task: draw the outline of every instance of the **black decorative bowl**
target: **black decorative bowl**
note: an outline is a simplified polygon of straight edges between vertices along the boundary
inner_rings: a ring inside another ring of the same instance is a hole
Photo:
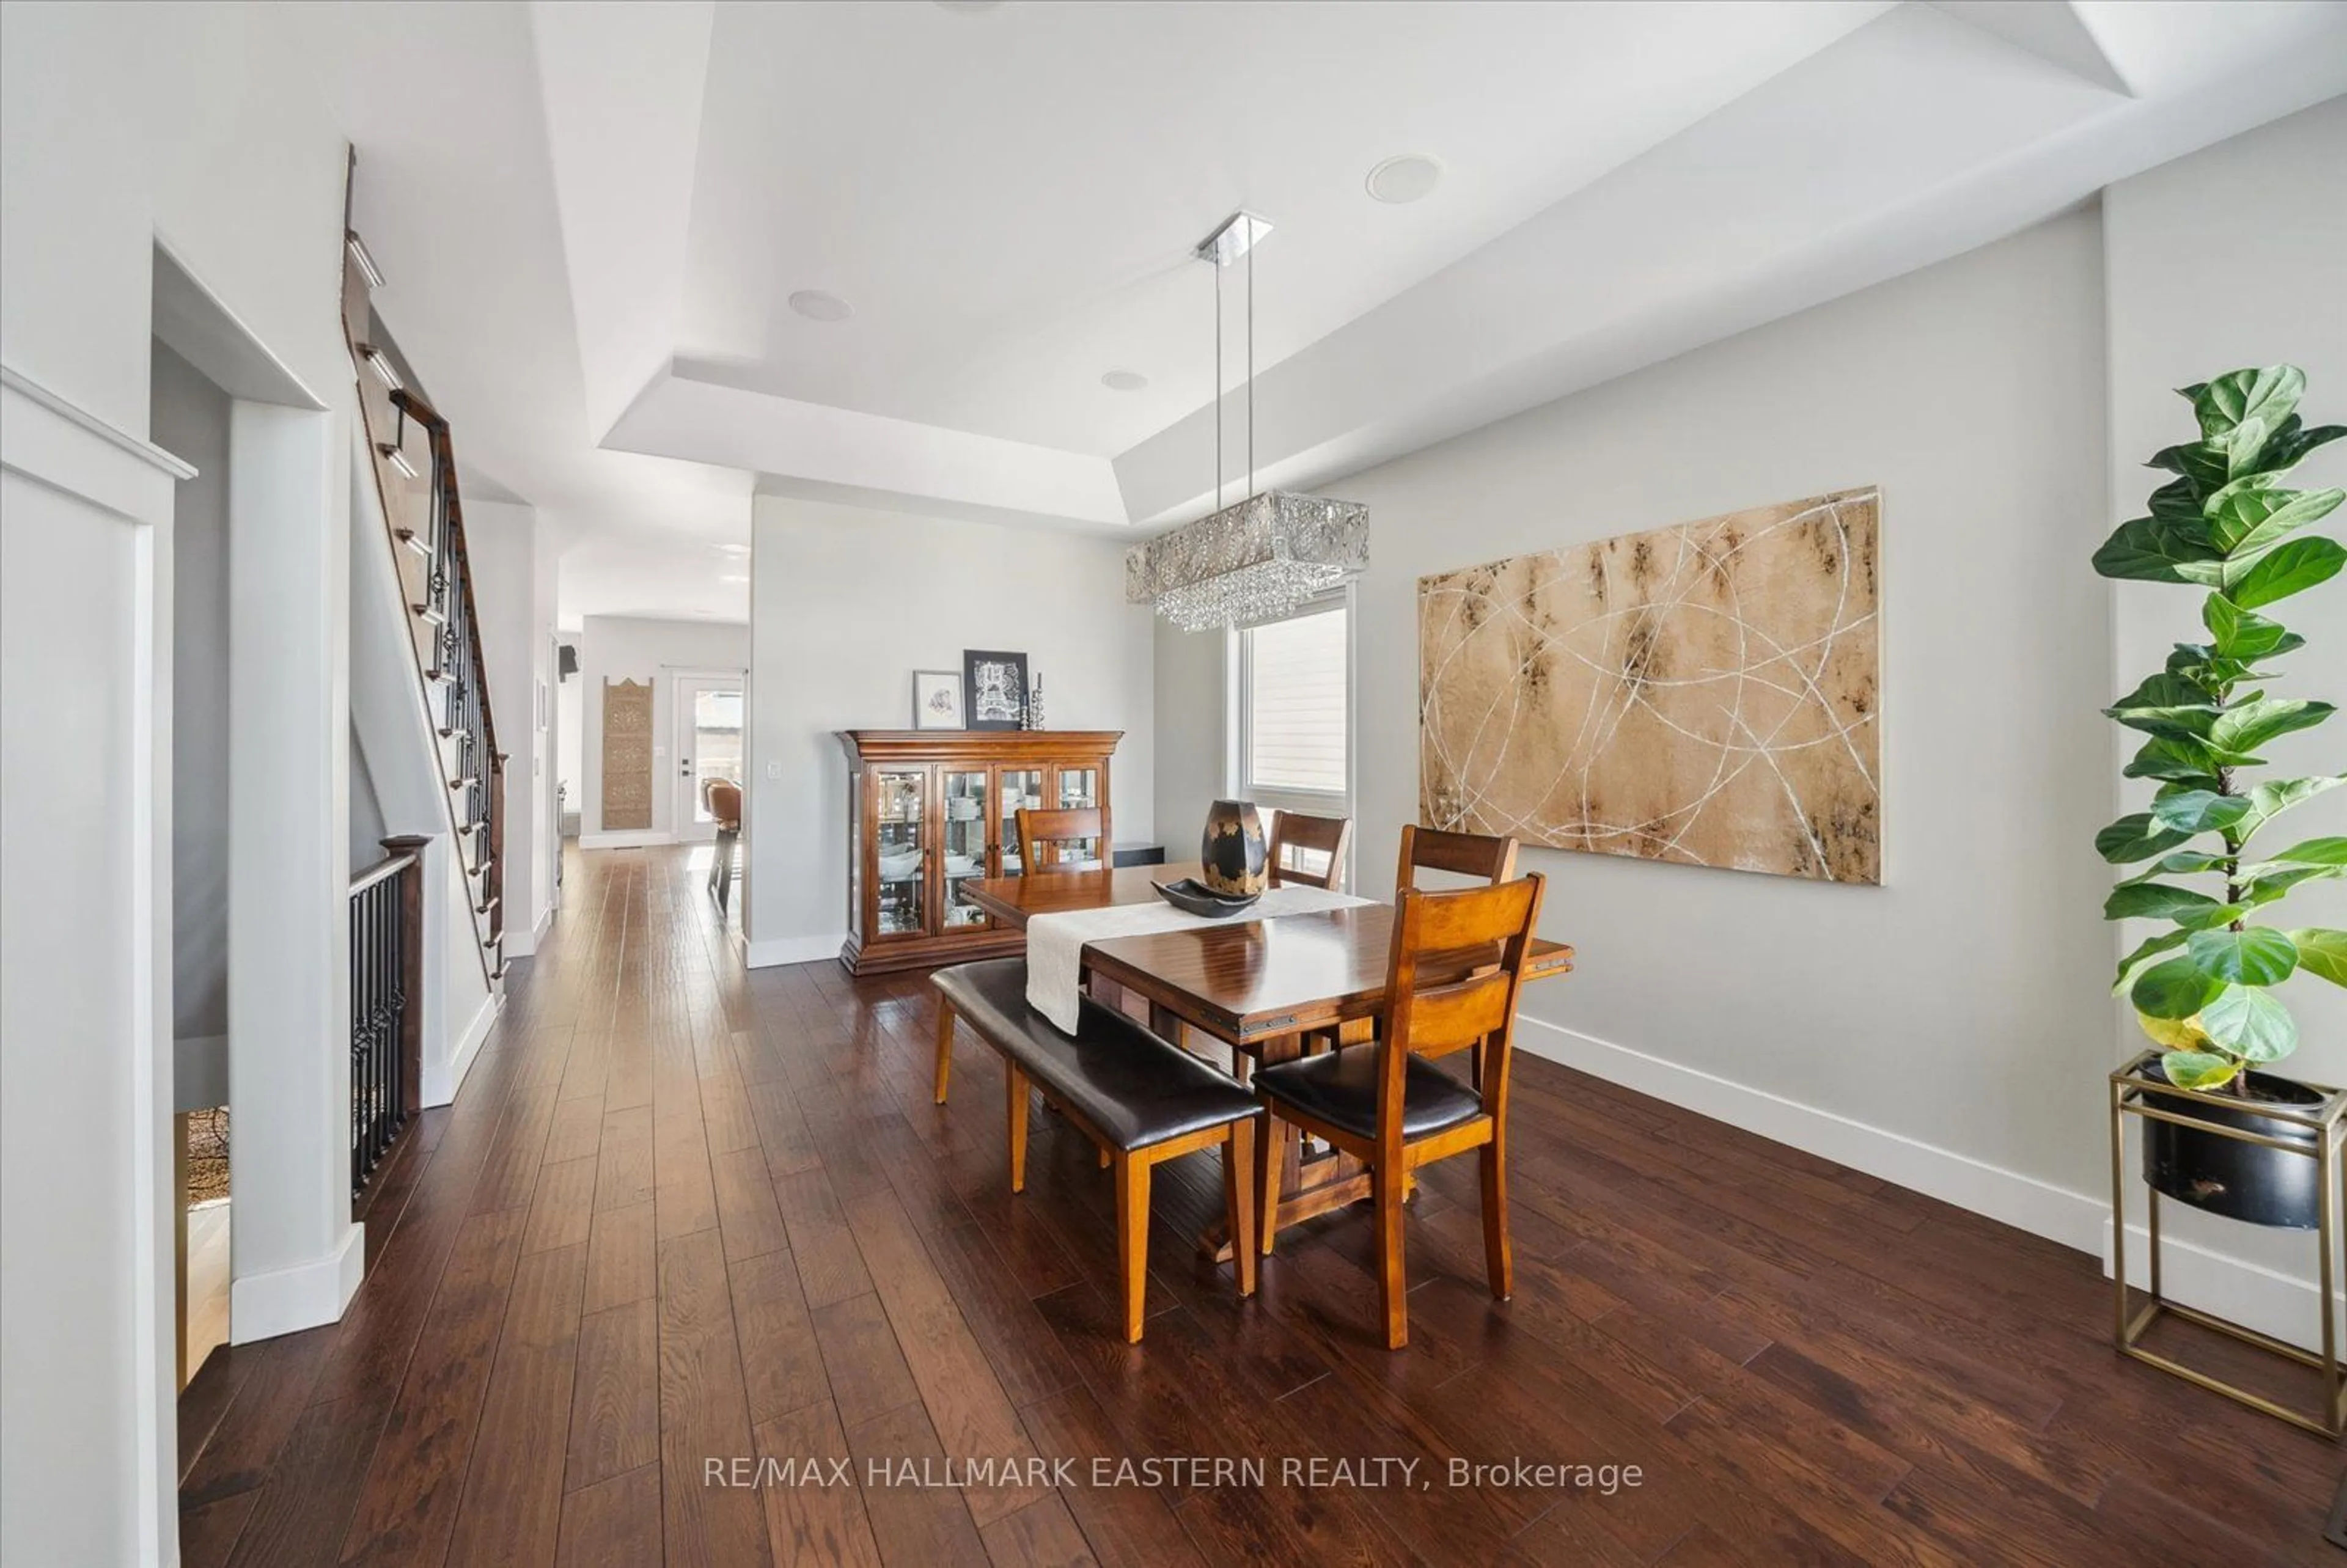
[[[1242,913],[1258,901],[1260,894],[1236,897],[1225,897],[1206,888],[1192,877],[1171,883],[1153,882],[1153,886],[1161,897],[1178,908],[1207,918],[1222,918]]]

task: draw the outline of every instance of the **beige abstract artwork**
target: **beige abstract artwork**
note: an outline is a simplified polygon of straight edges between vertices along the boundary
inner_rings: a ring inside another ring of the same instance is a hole
[[[652,746],[653,708],[651,685],[625,680],[616,682],[604,682],[602,723],[601,827],[606,831],[646,830],[652,826]]]
[[[1515,835],[1529,844],[1839,882],[1881,883],[1879,493],[1866,487],[1427,576],[1418,583],[1420,670],[1420,821],[1432,827]]]

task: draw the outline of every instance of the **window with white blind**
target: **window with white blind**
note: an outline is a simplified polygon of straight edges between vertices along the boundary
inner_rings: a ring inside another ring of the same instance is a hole
[[[1245,793],[1251,796],[1299,794],[1343,797],[1348,794],[1349,641],[1346,603],[1341,598],[1293,618],[1248,628],[1241,632],[1240,723]]]

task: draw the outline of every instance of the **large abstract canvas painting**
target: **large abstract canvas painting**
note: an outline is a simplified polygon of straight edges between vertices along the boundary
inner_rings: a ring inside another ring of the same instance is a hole
[[[1853,489],[1426,577],[1419,582],[1421,821],[1430,826],[1516,836],[1529,844],[1840,882],[1881,882],[1879,493]]]

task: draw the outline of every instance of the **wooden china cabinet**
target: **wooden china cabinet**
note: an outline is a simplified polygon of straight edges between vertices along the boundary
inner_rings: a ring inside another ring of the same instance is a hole
[[[982,911],[958,898],[959,885],[977,878],[1021,875],[1015,819],[1018,809],[1097,807],[1110,825],[1110,765],[1122,732],[973,732],[856,730],[837,733],[849,762],[848,935],[840,959],[856,975],[951,963],[1023,951],[1024,934],[995,928]],[[1113,855],[1105,831],[1097,854],[1104,866]]]

